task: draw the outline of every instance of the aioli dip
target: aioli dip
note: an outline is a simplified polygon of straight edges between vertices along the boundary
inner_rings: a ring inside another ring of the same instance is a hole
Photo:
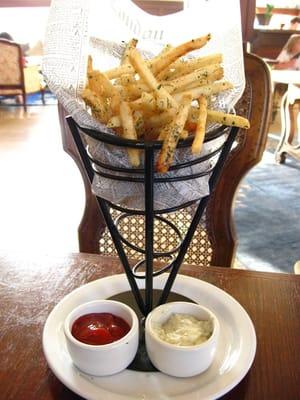
[[[176,345],[181,346],[193,346],[198,345],[208,340],[212,334],[213,330],[213,320],[199,320],[192,315],[176,313],[171,315],[167,321],[163,324],[153,327],[153,329],[156,333],[159,338],[167,343]]]

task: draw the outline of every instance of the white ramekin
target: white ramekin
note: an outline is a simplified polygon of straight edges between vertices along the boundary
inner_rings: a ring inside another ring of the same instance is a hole
[[[217,318],[211,311],[204,307],[194,303],[184,302],[173,302],[164,304],[154,309],[147,317],[145,325],[145,336],[147,352],[150,359],[153,364],[157,369],[166,374],[177,377],[190,377],[201,373],[208,369],[213,360],[217,345],[219,334],[219,323]],[[213,331],[208,340],[199,345],[187,346],[181,346],[168,343],[159,338],[155,330],[156,324],[162,324],[168,320],[173,313],[187,314],[191,315],[200,320],[211,320],[213,323]]]
[[[96,300],[81,305],[75,308],[67,317],[64,324],[64,331],[66,339],[67,347],[74,364],[82,371],[88,374],[99,376],[103,376],[115,374],[125,369],[133,360],[137,351],[139,340],[139,323],[136,313],[128,306],[120,302],[109,300]],[[117,341],[104,345],[91,345],[83,343],[76,339],[71,333],[72,325],[79,317],[91,313],[110,313],[122,318],[128,323],[131,328],[129,332],[122,338]]]

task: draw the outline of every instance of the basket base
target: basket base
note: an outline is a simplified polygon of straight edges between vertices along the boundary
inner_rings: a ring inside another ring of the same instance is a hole
[[[139,347],[135,358],[132,363],[128,367],[128,369],[137,371],[152,372],[158,371],[153,365],[149,359],[147,353],[145,344],[144,323],[145,317],[142,315],[137,306],[135,300],[131,291],[130,291],[120,293],[109,298],[109,300],[115,300],[126,304],[132,308],[136,313],[139,319],[140,323],[140,334]],[[168,298],[167,302],[182,301],[193,302],[192,300],[186,297],[176,293],[171,292]],[[163,290],[153,289],[153,303],[157,304],[158,301]],[[142,297],[144,296],[145,290],[141,290]]]

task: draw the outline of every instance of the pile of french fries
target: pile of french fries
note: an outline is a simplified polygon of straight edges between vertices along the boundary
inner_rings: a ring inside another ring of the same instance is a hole
[[[181,59],[188,53],[201,48],[210,40],[211,34],[186,42],[176,47],[166,46],[159,55],[149,60],[144,59],[136,48],[137,40],[132,38],[126,45],[119,67],[102,72],[93,69],[93,62],[90,55],[88,59],[87,76],[87,84],[82,94],[82,98],[91,111],[94,118],[111,128],[123,138],[137,140],[159,140],[163,141],[162,147],[156,165],[157,172],[167,172],[173,160],[178,141],[194,134],[191,150],[193,154],[200,154],[203,144],[207,122],[211,121],[230,126],[236,126],[246,129],[250,127],[249,121],[242,117],[209,109],[211,97],[223,91],[232,89],[233,85],[224,79],[224,71],[222,67],[222,54],[217,54],[191,59]],[[128,149],[128,156],[132,166],[137,168],[140,164],[140,151],[136,149]]]

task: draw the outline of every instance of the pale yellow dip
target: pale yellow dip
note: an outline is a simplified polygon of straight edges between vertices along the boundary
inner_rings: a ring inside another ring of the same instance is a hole
[[[212,334],[213,330],[213,322],[210,320],[199,320],[193,316],[188,314],[181,314],[172,314],[169,318],[164,324],[153,327],[156,333],[160,339],[168,343],[180,346],[191,346],[198,345],[204,342],[209,339]]]

